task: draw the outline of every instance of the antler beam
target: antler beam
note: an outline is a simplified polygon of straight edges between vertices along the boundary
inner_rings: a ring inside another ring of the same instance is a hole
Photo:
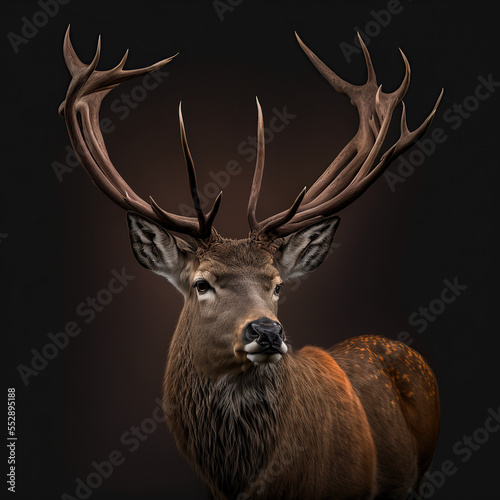
[[[264,168],[264,136],[262,112],[258,103],[258,145],[256,166],[248,208],[248,217],[252,236],[284,237],[317,221],[334,214],[354,201],[378,178],[392,161],[417,141],[424,133],[431,123],[442,96],[441,92],[430,114],[416,130],[409,132],[406,121],[406,113],[404,102],[401,120],[399,140],[377,160],[386,137],[396,107],[402,100],[408,88],[410,79],[410,66],[403,52],[401,51],[406,70],[403,81],[397,90],[391,93],[384,93],[378,85],[369,53],[361,37],[358,35],[366,63],[368,76],[365,84],[360,86],[351,84],[341,79],[320,60],[302,41],[296,33],[299,44],[314,65],[336,91],[347,95],[359,113],[359,128],[355,135],[313,185],[307,193],[303,190],[290,209],[268,218],[258,223],[255,214]]]
[[[72,78],[66,97],[58,112],[64,116],[71,143],[80,162],[95,184],[115,203],[126,210],[133,210],[153,220],[169,230],[189,235],[197,239],[208,240],[212,235],[212,225],[220,204],[222,192],[216,199],[209,214],[204,214],[200,202],[193,160],[188,146],[181,108],[179,105],[179,115],[181,138],[188,174],[191,196],[197,217],[188,217],[172,214],[163,210],[150,196],[149,203],[145,201],[136,194],[119,174],[110,160],[99,125],[99,112],[102,101],[109,92],[123,81],[155,71],[171,61],[175,56],[170,57],[147,67],[133,70],[123,70],[128,54],[128,50],[116,68],[106,71],[97,71],[96,68],[100,57],[101,41],[99,37],[95,56],[89,65],[82,63],[76,54],[70,40],[70,28],[68,27],[64,42],[64,57]]]

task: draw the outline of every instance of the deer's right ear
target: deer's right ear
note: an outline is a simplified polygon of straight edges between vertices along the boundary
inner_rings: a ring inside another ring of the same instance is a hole
[[[340,217],[334,216],[325,219],[307,228],[292,234],[290,238],[285,241],[275,255],[275,262],[279,271],[283,281],[300,277],[316,269],[324,260],[330,250],[333,240],[334,235],[340,221]]]
[[[167,279],[180,291],[185,295],[189,294],[190,284],[189,280],[190,270],[196,259],[195,255],[190,250],[186,242],[170,234],[156,223],[133,212],[127,212],[127,218],[131,243],[135,257],[142,266]]]

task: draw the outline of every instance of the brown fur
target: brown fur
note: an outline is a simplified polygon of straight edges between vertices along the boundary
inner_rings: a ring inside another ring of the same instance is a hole
[[[328,352],[311,346],[291,354],[277,317],[280,280],[297,278],[317,268],[326,257],[340,219],[332,215],[358,197],[396,156],[419,138],[431,122],[440,98],[425,123],[410,133],[403,118],[400,139],[374,164],[389,128],[395,106],[405,96],[411,71],[405,57],[406,74],[400,88],[390,95],[382,92],[361,37],[359,41],[365,55],[369,77],[362,87],[339,79],[296,37],[308,57],[336,90],[347,95],[360,114],[359,132],[306,194],[305,188],[289,209],[258,223],[256,213],[264,165],[265,130],[260,104],[256,168],[247,211],[252,239],[234,241],[222,239],[212,227],[220,202],[220,194],[209,213],[203,214],[182,117],[179,109],[182,143],[196,217],[184,217],[164,212],[152,199],[147,203],[131,190],[111,164],[99,128],[99,108],[106,93],[122,81],[160,68],[173,58],[137,70],[123,70],[124,60],[109,71],[95,71],[100,56],[100,41],[92,64],[82,64],[73,50],[67,29],[64,45],[65,60],[73,78],[61,108],[76,155],[99,188],[122,208],[136,210],[127,214],[133,251],[140,264],[172,282],[186,299],[171,345],[164,384],[164,400],[168,423],[180,449],[204,479],[214,498],[242,500],[246,498],[346,499],[405,498],[407,489],[418,482],[431,461],[439,423],[438,393],[434,376],[420,356],[404,345],[378,337],[362,337],[339,344]],[[165,228],[197,239],[192,246],[168,233]]]
[[[208,272],[218,283],[218,302],[206,310],[198,303],[194,289],[187,297],[170,348],[164,384],[164,401],[167,421],[179,448],[207,484],[213,499],[338,499],[406,498],[407,490],[418,482],[429,465],[436,441],[439,422],[439,406],[436,382],[430,369],[416,352],[403,344],[376,336],[363,336],[340,343],[329,351],[307,346],[296,353],[287,352],[278,363],[253,365],[238,348],[242,328],[246,322],[264,316],[277,317],[277,305],[268,298],[273,279],[280,278],[271,254],[250,240],[225,240],[202,255],[190,272]]]

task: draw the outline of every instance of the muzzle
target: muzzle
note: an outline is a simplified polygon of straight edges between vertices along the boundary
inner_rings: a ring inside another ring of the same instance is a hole
[[[255,321],[251,322],[244,328],[243,335],[244,350],[247,354],[247,358],[254,363],[265,363],[276,362],[280,360],[282,355],[286,353],[288,349],[284,341],[285,337],[282,325],[281,324],[266,317],[262,317]]]

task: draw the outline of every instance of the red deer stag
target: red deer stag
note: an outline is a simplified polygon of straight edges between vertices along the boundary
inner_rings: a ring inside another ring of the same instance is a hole
[[[130,188],[111,163],[99,126],[99,108],[104,97],[121,82],[157,69],[171,61],[172,57],[142,69],[123,70],[127,56],[111,71],[96,71],[100,53],[100,38],[94,59],[88,66],[78,59],[70,42],[69,28],[64,41],[64,58],[73,77],[61,108],[75,153],[97,187],[127,212],[132,248],[140,264],[170,281],[184,296],[184,305],[170,346],[164,384],[164,402],[168,425],[180,450],[207,484],[212,499],[402,499],[423,480],[436,446],[440,416],[437,384],[433,373],[421,356],[404,344],[378,336],[361,336],[344,341],[327,350],[309,346],[292,353],[277,315],[281,284],[315,270],[327,256],[340,219],[335,214],[356,199],[378,178],[390,162],[419,139],[431,123],[441,96],[425,121],[411,133],[407,126],[403,103],[400,137],[384,154],[380,154],[395,108],[402,100],[409,85],[410,67],[403,53],[406,70],[402,85],[392,93],[384,93],[378,85],[368,50],[360,38],[369,76],[361,87],[344,82],[298,39],[306,55],[336,91],[347,95],[359,113],[359,131],[308,191],[302,190],[290,208],[259,222],[256,213],[264,166],[264,132],[262,111],[258,102],[258,147],[255,171],[248,205],[249,237],[238,241],[221,237],[212,225],[222,199],[220,194],[207,214],[201,208],[194,166],[179,107],[180,131],[195,216],[179,216],[163,210],[152,198],[145,202]],[[186,240],[171,233],[189,236]]]

